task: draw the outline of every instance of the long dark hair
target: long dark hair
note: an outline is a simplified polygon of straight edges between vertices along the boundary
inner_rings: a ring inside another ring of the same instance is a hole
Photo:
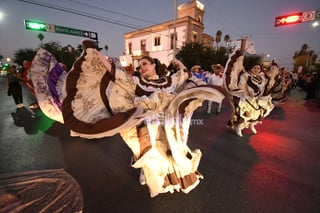
[[[151,64],[155,64],[156,66],[155,65],[156,74],[160,76],[161,78],[161,76],[165,76],[166,74],[166,66],[165,66],[162,64],[161,63],[159,59],[150,57],[151,56],[142,56],[140,59],[140,60],[144,59],[148,60]]]

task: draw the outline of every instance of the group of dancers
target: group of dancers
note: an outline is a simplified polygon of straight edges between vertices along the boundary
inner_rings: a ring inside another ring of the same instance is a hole
[[[241,137],[243,128],[250,128],[252,132],[256,134],[255,125],[261,122],[274,108],[272,97],[276,85],[279,81],[279,68],[273,65],[267,73],[261,72],[261,66],[256,64],[248,71],[244,69],[243,62],[244,56],[242,50],[237,50],[230,56],[223,73],[223,85],[224,91],[208,84],[195,77],[179,60],[175,59],[173,63],[177,70],[170,75],[166,75],[161,72],[155,60],[148,56],[141,57],[139,75],[130,75],[118,64],[113,60],[104,56],[96,49],[93,41],[89,40],[82,41],[83,53],[74,63],[70,71],[66,71],[56,60],[53,54],[44,49],[39,49],[29,70],[34,92],[41,110],[50,118],[65,125],[70,131],[71,136],[90,139],[108,137],[119,133],[132,152],[132,167],[141,169],[140,183],[148,186],[151,198],[161,193],[180,191],[187,193],[196,187],[203,177],[198,170],[199,163],[202,155],[199,149],[191,150],[187,144],[190,124],[193,113],[206,100],[212,102],[221,103],[224,98],[228,98],[232,107],[232,115],[228,124],[234,129],[236,134]]]

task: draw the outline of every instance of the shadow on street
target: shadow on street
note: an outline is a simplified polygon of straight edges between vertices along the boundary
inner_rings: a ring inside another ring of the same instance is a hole
[[[43,131],[43,132],[47,131],[50,127],[55,122],[44,115],[41,110],[37,109],[32,112],[27,109],[25,107],[21,108],[17,108],[16,111],[11,113],[11,115],[14,121],[14,124],[19,127],[23,127],[25,130],[26,134],[31,135],[38,133],[38,131]]]

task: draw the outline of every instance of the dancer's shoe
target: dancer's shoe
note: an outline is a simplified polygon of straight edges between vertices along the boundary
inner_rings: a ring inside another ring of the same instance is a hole
[[[254,124],[250,124],[249,126],[251,131],[253,134],[257,134],[257,130],[255,128]]]
[[[244,136],[242,134],[241,128],[238,126],[236,126],[235,129],[236,136],[237,135],[240,137]]]

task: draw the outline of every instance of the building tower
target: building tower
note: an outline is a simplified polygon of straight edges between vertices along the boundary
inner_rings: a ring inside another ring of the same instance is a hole
[[[142,55],[148,55],[154,58],[158,58],[163,63],[168,64],[173,59],[174,41],[174,37],[176,37],[176,49],[181,48],[185,43],[192,42],[198,42],[204,45],[213,46],[213,37],[204,33],[204,26],[203,19],[205,11],[204,5],[197,0],[192,0],[192,1],[182,4],[177,7],[177,18],[174,24],[174,20],[173,20],[151,26],[130,32],[124,34],[124,54],[120,58],[120,62],[125,66],[131,65],[134,69],[138,64],[137,62]],[[173,35],[175,31],[176,36]]]

